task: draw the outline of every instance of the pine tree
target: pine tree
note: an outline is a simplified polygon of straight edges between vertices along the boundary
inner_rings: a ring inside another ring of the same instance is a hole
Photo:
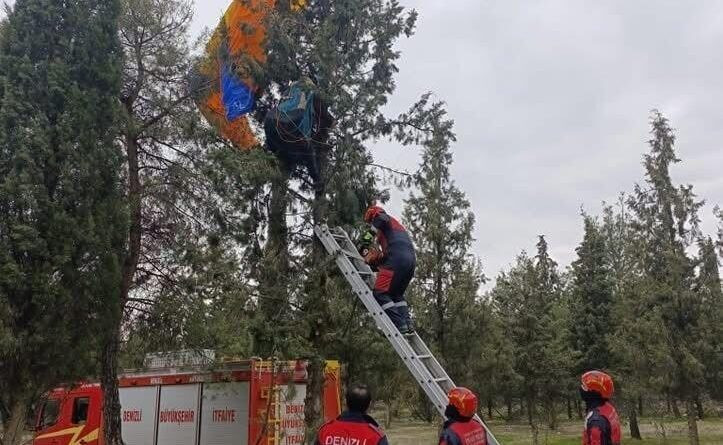
[[[599,224],[594,218],[584,214],[584,237],[582,242],[576,249],[578,257],[572,264],[572,291],[573,301],[572,305],[573,319],[572,332],[575,350],[580,354],[576,367],[577,374],[593,369],[606,369],[611,363],[608,337],[613,329],[611,313],[613,301],[612,279],[604,237]]]
[[[451,178],[452,153],[449,145],[456,140],[452,131],[453,122],[447,119],[443,104],[435,103],[427,115],[430,121],[424,126],[430,130],[424,134],[421,143],[424,147],[420,168],[414,177],[414,186],[418,193],[411,193],[405,204],[404,221],[414,241],[418,260],[414,283],[411,292],[415,314],[419,319],[420,328],[432,342],[433,347],[440,353],[440,357],[446,362],[460,351],[449,348],[460,331],[449,332],[462,320],[451,319],[453,308],[458,303],[452,300],[455,296],[466,299],[467,303],[474,302],[478,287],[484,278],[480,273],[469,274],[475,269],[470,249],[473,238],[474,217],[468,200]],[[465,298],[465,292],[471,293],[470,298]]]
[[[334,270],[322,246],[313,239],[312,224],[354,225],[359,223],[364,209],[380,194],[369,166],[373,163],[367,144],[371,139],[391,134],[395,122],[385,117],[382,109],[395,87],[396,62],[401,55],[393,46],[402,35],[412,35],[417,13],[407,11],[395,0],[342,0],[337,2],[311,1],[300,12],[286,11],[285,3],[279,4],[278,13],[271,18],[268,31],[269,57],[266,76],[270,84],[282,87],[304,75],[317,79],[318,93],[330,106],[330,111],[336,118],[336,125],[324,148],[318,152],[323,182],[322,190],[313,191],[305,177],[290,183],[288,206],[294,214],[305,215],[288,222],[288,242],[275,242],[280,246],[287,245],[291,267],[287,274],[301,278],[288,291],[289,304],[299,309],[284,311],[294,328],[290,336],[301,340],[295,349],[296,353],[309,358],[309,376],[306,405],[307,439],[311,440],[320,420],[322,372],[323,361],[334,339],[343,328],[343,318],[330,309],[338,304],[352,307],[355,299],[349,290],[334,294],[329,290],[336,288]],[[277,98],[270,94],[263,99],[260,109],[264,109]]]
[[[424,148],[421,164],[413,179],[415,190],[405,202],[404,221],[415,243],[418,263],[414,281],[408,293],[418,327],[424,337],[431,339],[431,345],[456,381],[477,388],[484,387],[477,384],[479,377],[471,373],[479,360],[491,360],[490,331],[482,312],[482,305],[478,292],[484,280],[480,265],[470,252],[474,225],[474,216],[467,198],[451,178],[452,155],[451,144],[455,141],[453,122],[449,119],[442,103],[428,103],[431,96],[427,93],[415,107],[415,115],[423,118],[416,124],[424,130],[419,133],[419,142]],[[480,333],[472,340],[468,337],[470,332]],[[428,405],[423,394],[422,406]],[[489,388],[483,388],[488,396]]]
[[[524,252],[518,256],[516,263],[510,271],[501,274],[491,295],[503,324],[506,328],[513,343],[514,373],[519,379],[519,393],[524,401],[527,412],[527,420],[531,429],[534,443],[537,444],[539,439],[539,423],[538,408],[541,403],[548,412],[549,420],[553,420],[554,401],[564,390],[564,379],[568,374],[568,364],[569,350],[564,349],[567,340],[557,328],[566,321],[560,311],[563,306],[561,299],[560,277],[555,263],[549,255],[547,242],[541,235],[537,245],[537,255],[532,259]]]
[[[714,241],[709,237],[699,240],[699,269],[695,287],[703,309],[702,320],[700,328],[701,334],[700,344],[701,358],[705,368],[705,381],[708,392],[713,399],[720,401],[723,397],[723,384],[719,376],[723,373],[723,357],[721,353],[721,346],[723,342],[723,292],[721,288],[721,280],[719,268],[719,262]],[[700,405],[699,397],[696,403]]]
[[[0,327],[0,375],[0,397],[12,413],[4,443],[17,443],[25,407],[32,398],[56,384],[87,376],[93,372],[95,340],[105,332],[103,324],[117,299],[120,266],[118,260],[123,247],[124,214],[120,183],[120,158],[113,143],[118,116],[116,101],[120,86],[120,49],[117,37],[118,1],[80,0],[61,2],[46,0],[19,0],[9,13],[0,48],[0,214]]]
[[[685,403],[691,445],[697,445],[699,441],[694,403],[703,379],[703,367],[699,350],[700,334],[699,328],[704,310],[700,297],[694,290],[695,262],[687,255],[687,249],[699,236],[697,211],[703,204],[695,198],[691,185],[675,187],[670,175],[670,167],[679,161],[674,151],[675,136],[666,119],[658,112],[654,112],[651,121],[652,130],[651,151],[645,156],[646,186],[637,185],[628,203],[634,215],[633,228],[636,237],[643,248],[639,250],[639,260],[643,274],[643,305],[631,315],[639,317],[639,322],[648,323],[654,328],[643,334],[641,343],[656,344],[661,348],[655,358],[658,384],[672,396]]]
[[[101,353],[104,396],[104,432],[106,445],[121,442],[117,373],[121,353],[127,352],[126,360],[139,360],[149,348],[214,347],[216,341],[233,351],[248,349],[246,336],[230,339],[227,335],[243,333],[242,328],[249,328],[248,321],[231,326],[229,318],[250,306],[254,290],[249,284],[250,269],[240,266],[247,257],[254,255],[255,216],[264,198],[263,187],[267,178],[269,158],[260,152],[244,155],[224,144],[203,124],[187,84],[187,76],[193,61],[188,32],[193,16],[193,4],[185,0],[124,0],[120,24],[120,38],[124,52],[122,87],[116,98],[122,104],[123,124],[117,132],[125,162],[125,195],[128,201],[130,218],[118,300]],[[124,351],[120,343],[121,332],[131,333],[133,341]],[[143,332],[165,332],[164,336],[144,336]],[[234,302],[241,306],[226,308],[223,303]]]
[[[625,196],[621,195],[616,206],[604,204],[601,231],[604,238],[606,259],[606,263],[610,266],[612,298],[609,315],[615,322],[610,326],[612,330],[606,338],[609,349],[609,362],[607,366],[612,372],[616,382],[616,398],[622,411],[626,412],[628,417],[631,437],[638,440],[642,439],[638,423],[638,411],[642,415],[642,398],[647,389],[652,370],[649,363],[649,356],[640,354],[640,350],[636,350],[638,343],[630,340],[636,339],[645,332],[646,326],[638,324],[633,314],[637,313],[637,306],[640,302],[641,282],[642,273],[636,263],[637,247],[633,236],[629,211],[625,203]]]

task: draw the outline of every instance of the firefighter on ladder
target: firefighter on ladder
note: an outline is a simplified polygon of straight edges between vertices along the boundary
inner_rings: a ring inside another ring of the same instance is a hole
[[[487,445],[486,431],[483,425],[474,419],[477,410],[478,400],[475,394],[469,389],[462,387],[455,387],[448,394],[449,403],[445,411],[445,416],[448,420],[444,423],[442,432],[440,435],[439,445]]]
[[[318,433],[315,445],[365,444],[370,445],[388,445],[387,438],[375,420],[367,414],[371,401],[371,393],[366,385],[355,385],[348,390],[346,395],[347,411],[343,412],[337,419],[328,422],[321,427]]]
[[[612,378],[607,374],[601,371],[593,370],[582,375],[580,393],[582,398],[586,405],[585,428],[582,441],[583,445],[619,445],[621,441],[621,429],[618,415],[615,408],[609,401],[614,392],[614,386]]]
[[[407,303],[404,298],[404,294],[413,277],[416,264],[416,256],[414,247],[408,232],[398,220],[387,214],[380,206],[372,206],[365,212],[364,220],[372,229],[364,235],[362,254],[369,265],[378,270],[377,276],[373,291],[374,297],[401,333],[406,334],[414,331]],[[375,235],[381,250],[370,247]]]

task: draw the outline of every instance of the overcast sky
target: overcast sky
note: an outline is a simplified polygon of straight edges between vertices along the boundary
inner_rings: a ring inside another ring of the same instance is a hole
[[[569,0],[565,1],[401,0],[420,13],[416,36],[402,41],[398,87],[389,107],[392,113],[403,111],[425,91],[433,91],[438,99],[446,101],[458,135],[453,176],[469,198],[477,218],[475,253],[481,257],[487,274],[492,277],[508,266],[523,248],[533,252],[537,235],[546,234],[554,258],[565,267],[575,258],[574,250],[582,236],[580,206],[597,214],[602,200],[615,201],[620,191],[628,191],[643,177],[642,156],[647,150],[649,111],[660,108],[678,131],[678,155],[685,161],[672,171],[676,181],[693,183],[698,194],[711,204],[703,210],[704,230],[714,233],[713,204],[723,204],[723,114],[720,109],[723,102],[723,3],[716,1],[629,1]],[[377,160],[392,167],[413,170],[420,159],[417,151],[382,142],[374,149]],[[229,0],[205,0],[198,8],[196,27],[214,26]],[[389,211],[400,214],[404,195],[396,194]]]
[[[468,195],[477,218],[475,253],[480,256],[490,277],[507,267],[523,248],[533,252],[537,235],[546,234],[554,258],[565,267],[575,258],[574,249],[582,237],[580,207],[599,213],[601,200],[614,201],[620,191],[629,191],[643,176],[641,157],[647,149],[649,110],[659,108],[678,130],[677,152],[684,162],[673,169],[674,181],[693,183],[698,194],[709,202],[702,215],[706,232],[714,233],[713,204],[723,204],[723,114],[720,109],[723,102],[723,3],[718,1],[624,0],[511,1],[459,0],[401,0],[404,5],[417,9],[420,14],[416,35],[399,43],[402,56],[397,90],[388,109],[393,114],[404,110],[426,91],[433,91],[438,99],[445,101],[456,124],[454,179]],[[416,150],[381,142],[374,150],[378,161],[392,167],[413,170],[420,159]],[[215,25],[231,0],[198,0],[193,33]],[[388,210],[399,215],[404,194],[397,193]]]

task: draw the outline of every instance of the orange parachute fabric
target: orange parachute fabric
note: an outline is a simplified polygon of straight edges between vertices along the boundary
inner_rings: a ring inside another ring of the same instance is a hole
[[[214,32],[208,44],[202,61],[196,72],[196,101],[200,110],[209,123],[237,147],[243,150],[250,150],[259,144],[250,125],[246,114],[253,109],[255,98],[260,92],[260,87],[253,74],[262,68],[267,58],[265,46],[267,32],[265,23],[266,19],[275,6],[275,0],[234,0]],[[299,8],[304,6],[306,0],[297,0],[291,4]]]

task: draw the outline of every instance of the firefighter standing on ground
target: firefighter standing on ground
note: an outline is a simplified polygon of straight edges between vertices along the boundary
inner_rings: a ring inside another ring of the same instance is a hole
[[[377,278],[373,289],[374,297],[401,333],[409,333],[414,331],[408,306],[404,298],[404,294],[413,277],[416,264],[416,257],[414,247],[408,232],[398,220],[390,216],[380,206],[372,206],[365,212],[364,221],[371,225],[371,230],[375,235],[381,250],[369,249],[364,260],[372,267],[378,268]]]
[[[614,386],[612,378],[606,373],[599,371],[590,371],[582,375],[580,393],[583,400],[586,404],[586,411],[585,428],[582,441],[583,445],[619,445],[621,441],[621,431],[619,419],[616,410],[609,400],[614,392]]]
[[[485,427],[473,418],[477,411],[478,400],[475,394],[467,388],[462,387],[458,387],[451,390],[448,395],[449,403],[445,412],[446,421],[443,426],[443,430],[440,436],[439,445],[485,445],[487,444]]]
[[[364,385],[356,385],[347,391],[346,397],[347,411],[343,412],[338,418],[323,425],[319,430],[316,441],[316,445],[332,445],[352,443],[371,445],[389,445],[386,437],[375,420],[366,414],[371,404],[371,391]]]

